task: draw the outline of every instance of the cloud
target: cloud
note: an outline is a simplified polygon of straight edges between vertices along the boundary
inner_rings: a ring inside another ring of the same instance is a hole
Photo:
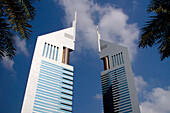
[[[137,46],[135,42],[137,40],[139,32],[137,25],[138,24],[127,24],[128,16],[126,14],[125,15],[121,9],[118,9],[110,8],[101,19],[99,25],[101,28],[101,33],[105,39],[111,42],[118,43],[116,44],[122,45],[128,47],[129,51],[129,54],[132,61],[137,52],[136,48]]]
[[[141,113],[170,113],[170,107],[169,109],[170,101],[170,86],[166,89],[161,88],[157,87],[159,88],[153,88],[151,92],[147,92],[146,87],[147,89],[148,84],[143,78],[142,76],[134,76],[134,80],[136,85],[136,87],[138,94],[145,94],[143,95],[145,100],[142,102],[140,102],[140,107]]]
[[[146,97],[146,101],[142,102],[141,103],[140,105],[141,113],[170,113],[170,106],[169,108],[170,102],[170,85],[167,90],[162,88],[154,88]]]
[[[76,38],[77,43],[76,43],[78,52],[84,50],[82,49],[94,50],[89,52],[95,52],[93,51],[97,52],[97,40],[96,25],[98,24],[100,29],[98,30],[102,33],[101,34],[102,39],[122,45],[127,46],[129,49],[130,56],[131,60],[133,60],[136,53],[137,53],[135,40],[136,41],[137,40],[139,32],[137,25],[138,24],[129,24],[127,23],[128,19],[128,16],[121,10],[123,9],[117,9],[109,5],[101,6],[98,4],[88,0],[60,0],[60,4],[64,6],[64,8],[66,15],[66,21],[69,25],[70,24],[74,17],[74,11],[78,12],[77,34]]]
[[[164,89],[162,88],[153,88],[151,92],[147,92],[147,90],[145,89],[148,85],[148,83],[141,77],[143,76],[135,76],[134,78],[138,93],[142,93],[143,91],[145,92],[144,101],[140,102],[140,109],[141,113],[170,113],[170,106],[169,108],[170,102],[170,85],[169,87]],[[93,99],[100,100],[102,99],[102,95],[100,94],[96,94]]]
[[[145,82],[142,76],[134,76],[135,86],[136,84],[136,89],[139,95],[140,94],[143,92],[146,92],[144,90],[147,85],[147,84],[146,80]]]
[[[101,100],[102,99],[102,95],[101,94],[97,94],[93,97],[97,100]]]
[[[23,53],[24,53],[25,56],[29,56],[29,53],[26,47],[26,40],[22,39],[19,38],[21,37],[15,36],[15,41],[18,52]]]
[[[169,109],[170,101],[170,86],[166,89],[161,88],[157,87],[159,88],[153,88],[151,92],[147,92],[146,88],[148,85],[148,83],[141,77],[143,76],[134,76],[134,79],[136,86],[137,91],[139,95],[141,94],[145,94],[143,95],[145,100],[141,102],[140,103],[140,107],[141,113],[170,113],[170,107]]]
[[[17,36],[15,36],[14,39],[15,39],[15,43],[17,48],[17,52],[19,53],[23,53],[25,56],[29,56],[29,53],[26,47],[26,41],[21,39]],[[14,67],[14,61],[7,58],[8,57],[3,57],[2,60],[2,62],[1,62],[5,68],[9,70],[14,71],[13,65]]]
[[[9,70],[14,71],[13,64],[14,66],[14,61],[7,58],[6,57],[2,57],[2,62],[1,62],[5,68]]]

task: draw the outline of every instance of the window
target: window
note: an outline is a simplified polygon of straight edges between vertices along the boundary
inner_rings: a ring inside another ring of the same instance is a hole
[[[121,51],[122,62],[124,65],[123,53]]]
[[[114,67],[115,63],[114,65],[114,60],[112,55],[112,59],[113,67]]]
[[[119,63],[118,54],[116,54],[117,62],[119,66]]]
[[[56,45],[55,47],[54,45],[53,53],[52,60],[54,60],[55,52]]]
[[[43,57],[45,53],[46,45],[47,43],[45,41],[44,46],[43,52],[42,55]]]
[[[55,60],[57,61],[58,54],[58,50],[59,48],[57,46],[56,52],[56,56]]]
[[[53,45],[51,45],[49,57],[50,60],[51,58],[51,56]]]
[[[114,55],[115,66],[117,64],[116,60],[116,56]]]
[[[58,51],[59,47],[56,47],[56,46],[45,42],[42,55],[44,57],[45,56],[47,58],[57,61],[58,53]]]
[[[122,52],[117,54],[116,54],[112,56],[113,67],[115,67],[117,65],[118,66],[122,64],[124,64],[123,53]]]
[[[48,56],[48,52],[50,44],[48,44],[46,54],[46,58]]]
[[[118,57],[119,55],[119,60],[120,64],[122,64],[120,54],[119,52]]]

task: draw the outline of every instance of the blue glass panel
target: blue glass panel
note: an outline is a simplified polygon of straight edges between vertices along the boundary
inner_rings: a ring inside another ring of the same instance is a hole
[[[117,64],[116,60],[116,56],[114,55],[115,66]]]
[[[68,95],[62,93],[61,96],[62,97],[69,98],[67,99],[72,99],[72,96]]]
[[[130,105],[129,108],[128,108],[118,111],[121,112],[128,110],[131,110],[132,109]]]
[[[119,64],[118,53],[117,55],[116,53],[117,60],[118,66]]]
[[[61,81],[56,78],[54,79],[48,76],[40,76],[39,79],[43,78],[50,81],[51,79],[52,82],[56,82],[61,83],[59,82]]]
[[[47,57],[50,44],[47,45],[46,57]]]
[[[43,65],[41,66],[41,70],[44,70],[45,71],[46,70],[46,72],[48,72],[51,71],[51,73],[55,74],[55,73],[61,73],[61,71],[60,68],[58,69],[58,68],[52,68],[46,65]],[[46,69],[44,70],[44,69]]]
[[[113,66],[114,68],[114,60],[112,55],[112,60]]]
[[[125,99],[127,100],[121,100],[119,103],[119,104],[127,102],[130,102],[130,99]]]
[[[58,54],[58,50],[59,48],[57,46],[56,52],[56,56],[55,60],[57,61]]]
[[[123,53],[121,51],[122,62],[124,65]]]
[[[37,89],[37,93],[49,94],[50,95],[53,97],[55,96],[55,99],[57,95],[58,96],[60,95],[55,93],[57,92],[49,92],[48,90],[48,92],[44,90],[40,89]]]
[[[54,46],[53,53],[52,60],[54,60],[55,50],[56,46]]]
[[[65,70],[63,70],[63,73],[65,73],[73,76],[73,73]]]
[[[49,59],[51,59],[51,56],[53,45],[51,45],[49,56]]]
[[[47,112],[52,113],[56,113],[56,111],[47,109],[45,108],[40,107],[36,106],[34,106],[33,113],[35,110],[35,113],[39,112],[40,110],[40,113],[41,113],[43,112],[41,111],[46,112],[49,113]]]
[[[59,68],[62,69],[60,66],[50,63],[46,61],[42,60],[42,64],[45,64],[55,68]]]
[[[42,80],[38,81],[38,83],[48,85],[46,86],[59,87],[59,85],[54,83],[55,82],[52,82],[40,79]]]
[[[122,64],[121,60],[120,53],[118,54],[119,58],[120,64]]]
[[[60,89],[59,88],[55,88],[49,87],[45,85],[38,84],[37,88],[38,86],[38,88],[43,89],[43,88],[51,90],[55,92],[60,91]]]
[[[43,51],[42,56],[44,56],[46,47],[47,42],[46,44],[45,42]]]
[[[131,108],[130,110],[125,111],[122,113],[132,113],[132,112]]]
[[[56,99],[53,98],[42,96],[38,94],[36,94],[36,96],[37,98],[45,99],[53,101],[56,101],[57,103],[58,99],[54,98]],[[41,99],[39,99],[39,100],[40,100]]]
[[[126,99],[130,99],[129,95],[128,97],[121,98],[120,101],[122,101]]]
[[[53,110],[58,110],[58,106],[47,103],[36,100],[35,101],[35,105],[38,105],[43,107],[52,109]]]
[[[49,103],[50,104],[60,104],[60,102],[55,100],[55,101],[49,99],[41,98],[37,96],[35,99],[37,100],[41,100]],[[40,92],[39,94],[41,94]],[[51,97],[50,95],[49,97]],[[47,96],[48,96],[48,95],[47,94]]]
[[[119,104],[119,106],[123,106],[126,105],[131,104],[130,100],[129,102],[127,102]]]

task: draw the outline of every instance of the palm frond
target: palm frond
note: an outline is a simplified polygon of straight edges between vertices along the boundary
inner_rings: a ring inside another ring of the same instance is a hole
[[[31,32],[32,32],[31,28],[32,28],[31,24],[28,22],[34,18],[35,14],[35,9],[32,4],[38,0],[0,0],[0,59],[1,61],[2,57],[7,57],[12,60],[15,55],[16,50],[14,46],[15,44],[15,42],[13,38],[14,34],[19,34],[21,38],[25,39],[29,39],[31,36]]]
[[[2,57],[6,57],[10,59],[14,59],[13,58],[15,55],[16,50],[14,46],[15,41],[13,39],[13,35],[10,29],[12,29],[8,26],[10,25],[2,18],[0,18],[0,59],[1,61]]]
[[[30,17],[26,14],[25,13],[24,7],[23,7],[17,2],[8,2],[8,0],[6,4],[8,7],[9,8],[4,11],[6,11],[6,15],[8,15],[8,20],[12,26],[12,28],[15,32],[21,34],[19,35],[23,38],[29,39],[31,35],[30,35],[32,31],[31,30],[32,26],[29,24],[28,24]],[[16,0],[12,0],[14,1]]]
[[[28,18],[33,19],[35,15],[35,9],[32,5],[34,1],[28,0],[19,0],[19,2],[23,8],[25,13],[28,17]]]
[[[170,42],[169,29],[170,24],[169,21],[170,13],[169,9],[170,5],[170,1],[168,0],[151,0],[151,1],[148,7],[148,12],[153,12],[153,11],[157,12],[155,13],[156,15],[155,16],[151,16],[149,17],[150,19],[144,26],[141,30],[140,36],[139,39],[139,47],[146,48],[147,48],[147,46],[151,47],[154,46],[158,46],[159,53],[161,54],[161,60],[163,60],[165,58],[170,56],[170,46],[169,48]]]

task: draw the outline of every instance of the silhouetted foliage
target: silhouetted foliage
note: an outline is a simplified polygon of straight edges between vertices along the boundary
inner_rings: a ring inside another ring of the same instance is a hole
[[[29,39],[31,35],[32,30],[31,29],[32,27],[30,23],[29,22],[34,19],[35,13],[35,9],[32,5],[38,0],[0,0],[0,59],[1,61],[2,57],[6,57],[12,60],[15,55],[16,50],[14,46],[15,42],[14,39],[14,35],[18,35],[23,39]]]
[[[169,21],[170,13],[170,1],[168,0],[151,0],[150,4],[149,4],[147,12],[153,12],[154,14],[154,16],[150,16],[150,20],[146,22],[145,26],[140,30],[142,30],[140,35],[139,42],[139,47],[146,48],[147,46],[151,47],[154,46],[158,46],[159,53],[161,54],[161,60],[165,59],[167,56],[167,59],[170,55],[170,37],[169,33],[170,25]]]

